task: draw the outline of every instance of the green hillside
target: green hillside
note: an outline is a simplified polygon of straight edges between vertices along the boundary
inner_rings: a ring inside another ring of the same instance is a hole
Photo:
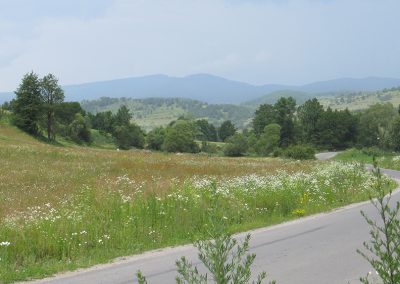
[[[255,108],[262,104],[273,104],[277,101],[282,97],[293,97],[299,105],[303,103],[307,100],[313,97],[315,97],[315,95],[308,93],[299,91],[287,90],[283,90],[281,91],[276,91],[253,100],[248,101],[242,104],[242,105],[250,107]]]
[[[389,89],[385,89],[381,91],[373,92],[359,92],[341,95],[333,97],[327,97],[318,99],[325,108],[330,107],[334,109],[343,109],[347,108],[354,111],[368,108],[371,105],[378,103],[385,103],[389,102],[396,106],[400,104],[400,88],[393,88]]]
[[[228,104],[209,104],[195,100],[180,98],[152,98],[142,99],[120,98],[110,98],[104,97],[97,100],[89,101],[83,101],[81,105],[87,111],[94,113],[110,110],[116,112],[121,105],[126,105],[133,114],[133,120],[147,131],[159,126],[164,126],[182,116],[189,116],[195,118],[203,118],[208,119],[212,124],[219,125],[226,120],[231,120],[237,127],[242,128],[249,124],[250,120],[254,113],[255,108]]]

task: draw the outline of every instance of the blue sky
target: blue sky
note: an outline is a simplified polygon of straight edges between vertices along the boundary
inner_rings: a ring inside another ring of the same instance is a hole
[[[162,73],[173,76],[183,76],[196,73],[209,73],[255,84],[274,83],[299,84],[342,77],[365,77],[369,76],[400,77],[400,38],[398,34],[400,26],[400,0],[185,0],[40,0],[0,0],[0,91],[14,90],[25,73],[33,70],[41,75],[52,73],[59,77],[61,84],[68,84]]]

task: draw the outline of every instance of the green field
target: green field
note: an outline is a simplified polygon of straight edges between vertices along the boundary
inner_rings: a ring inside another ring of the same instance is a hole
[[[349,149],[345,151],[338,154],[334,160],[347,162],[351,161],[355,161],[366,164],[373,164],[374,158],[380,168],[392,169],[396,170],[400,170],[400,153],[380,151],[375,149],[365,149],[361,150],[357,149]]]
[[[109,261],[118,256],[129,255],[156,248],[187,243],[206,235],[210,205],[217,200],[231,231],[236,232],[269,225],[323,211],[354,202],[368,199],[373,180],[360,164],[310,161],[304,162],[266,158],[228,158],[199,155],[157,153],[144,150],[124,151],[84,147],[71,144],[63,145],[50,145],[34,139],[3,121],[0,125],[0,230],[0,282],[8,283],[19,280],[43,277],[58,272]]]

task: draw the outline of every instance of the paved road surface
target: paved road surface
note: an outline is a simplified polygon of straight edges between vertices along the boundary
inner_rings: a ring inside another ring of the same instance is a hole
[[[327,160],[332,158],[338,154],[338,152],[321,152],[323,153],[319,153],[315,155],[318,160]]]
[[[325,214],[320,214],[295,221],[252,232],[251,251],[257,253],[254,274],[264,270],[268,273],[268,279],[274,279],[283,284],[317,284],[358,283],[359,276],[364,276],[371,269],[368,263],[356,253],[356,249],[362,248],[362,242],[369,239],[368,232],[369,228],[360,214],[360,210],[364,210],[369,216],[378,216],[368,201],[360,204],[353,205]],[[135,283],[134,273],[140,268],[147,277],[149,283],[159,284],[166,283],[173,283],[176,274],[174,262],[183,255],[196,262],[196,251],[191,245],[158,251],[146,253],[142,255],[130,257],[125,260],[81,271],[68,273],[57,277],[35,282],[36,283],[71,284],[112,283],[118,284]],[[383,170],[394,178],[400,179],[400,172]],[[397,191],[393,197],[393,201],[400,200],[400,195]]]

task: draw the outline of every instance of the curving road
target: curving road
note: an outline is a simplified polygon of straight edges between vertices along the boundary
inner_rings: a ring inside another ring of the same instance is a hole
[[[369,228],[360,214],[360,210],[365,211],[369,216],[377,218],[377,213],[368,201],[345,207],[329,213],[320,214],[271,227],[252,231],[251,250],[257,254],[255,262],[254,272],[267,271],[269,280],[274,279],[279,283],[314,284],[360,283],[358,280],[360,276],[365,276],[371,269],[368,263],[356,253],[356,249],[362,249],[362,242],[369,239]],[[183,246],[145,253],[141,255],[129,257],[111,264],[103,265],[80,271],[63,274],[55,277],[33,282],[38,283],[70,284],[113,283],[118,284],[135,283],[135,273],[139,268],[147,277],[148,282],[157,284],[174,283],[175,273],[175,260],[184,255],[197,263],[196,250],[191,246]],[[389,170],[381,170],[395,179],[400,180],[400,172]],[[393,196],[393,201],[400,201],[400,195],[397,190]],[[332,157],[333,153],[321,155],[320,158]],[[243,238],[244,234],[239,234],[238,238]]]

